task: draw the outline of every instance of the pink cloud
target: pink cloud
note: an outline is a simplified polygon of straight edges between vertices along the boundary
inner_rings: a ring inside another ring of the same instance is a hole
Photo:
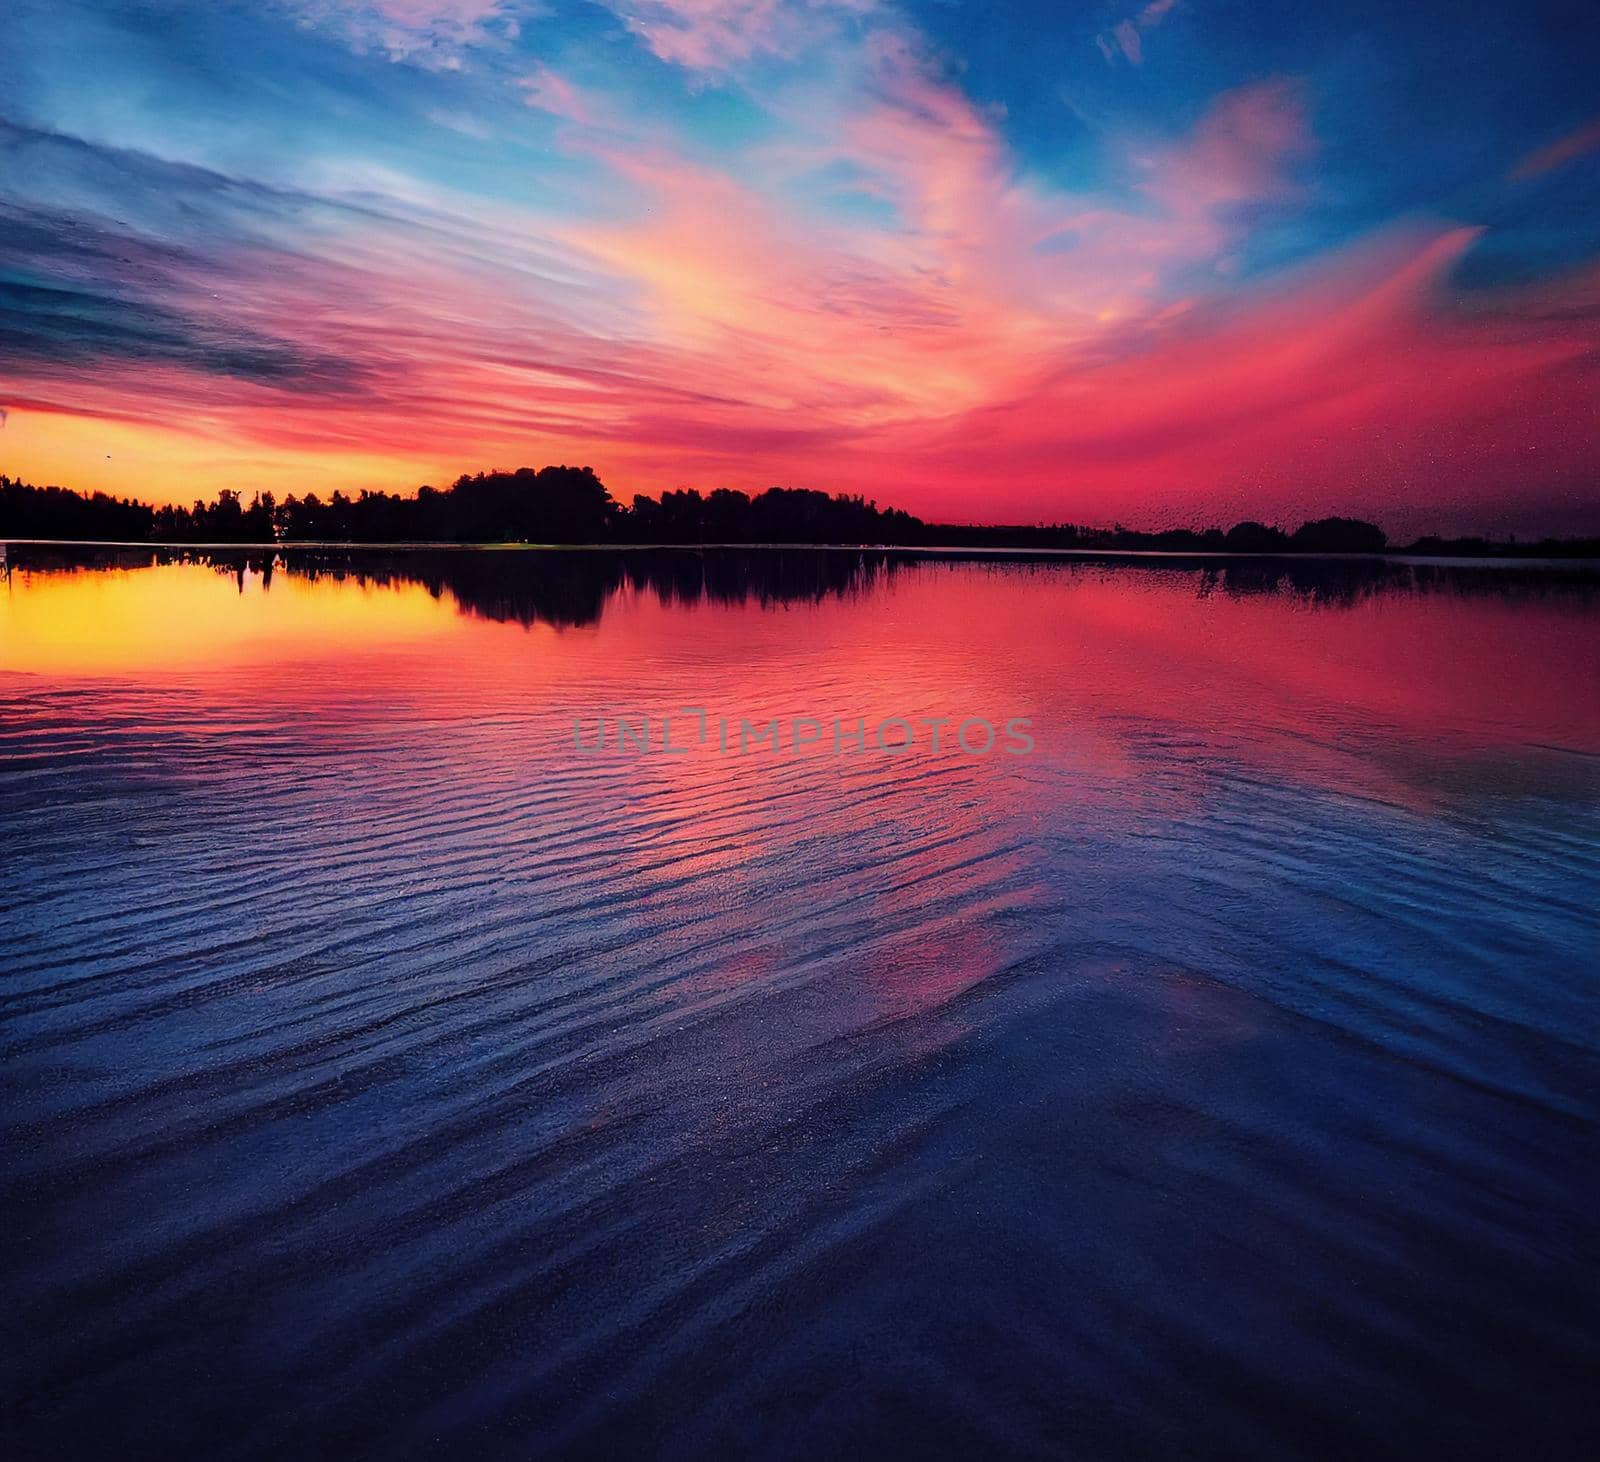
[[[529,106],[583,126],[595,126],[601,123],[604,109],[592,97],[569,80],[547,66],[539,66],[522,77],[519,83]]]
[[[752,57],[765,54],[792,56],[834,35],[842,24],[877,9],[879,0],[603,0],[636,32],[659,58],[696,70],[720,70]]]
[[[1600,118],[1597,118],[1556,141],[1531,153],[1520,162],[1510,175],[1512,180],[1523,180],[1543,175],[1560,168],[1582,156],[1600,150]]]
[[[1176,145],[1165,145],[1135,160],[1135,166],[1145,174],[1140,186],[1177,218],[1190,218],[1239,204],[1285,199],[1293,194],[1291,169],[1314,150],[1297,84],[1281,78],[1251,84],[1223,94],[1209,107],[1190,136]]]
[[[465,25],[481,21],[504,7],[506,0],[372,0],[371,8],[397,23],[420,28],[442,22]]]
[[[1529,521],[1585,487],[1600,440],[1600,421],[1582,404],[1600,390],[1600,375],[1587,318],[1600,302],[1600,274],[1592,269],[1536,290],[1505,293],[1468,311],[1451,303],[1448,273],[1476,236],[1471,229],[1393,236],[1254,297],[1175,315],[1103,360],[1065,355],[1020,392],[950,420],[907,429],[876,444],[895,462],[914,462],[944,511],[958,512],[959,485],[999,465],[1006,484],[991,487],[991,518],[1059,516],[1149,524],[1186,519],[1217,521],[1252,513],[1294,518],[1336,509],[1373,515],[1401,531],[1511,519]]]

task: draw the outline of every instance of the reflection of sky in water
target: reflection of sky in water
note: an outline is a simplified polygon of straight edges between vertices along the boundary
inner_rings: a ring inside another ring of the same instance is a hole
[[[514,554],[324,563],[318,576],[180,563],[85,574],[17,567],[0,599],[7,908],[6,1088],[22,1317],[38,1326],[25,1377],[42,1427],[82,1407],[132,1410],[149,1437],[329,1438],[401,1450],[426,1438],[683,1450],[736,1446],[781,1425],[799,1444],[1041,1449],[1358,1450],[1419,1433],[1474,1453],[1510,1436],[1556,1444],[1575,1436],[1593,1363],[1594,1002],[1600,731],[1594,594],[1582,585],[1501,568],[1373,581],[1356,569],[1271,587],[1260,564],[1221,578],[1191,566],[852,564],[660,556],[651,566]],[[572,716],[674,712],[689,704],[740,716],[1031,715],[1039,749],[1030,757],[571,754]],[[159,1418],[136,1398],[204,1377],[190,1413]]]

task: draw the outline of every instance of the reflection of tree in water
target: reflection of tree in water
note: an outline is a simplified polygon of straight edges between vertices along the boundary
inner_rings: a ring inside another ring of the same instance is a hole
[[[1218,590],[1230,596],[1285,595],[1332,607],[1347,607],[1384,594],[1440,594],[1460,597],[1541,598],[1554,594],[1593,597],[1600,584],[1600,578],[1591,567],[1538,567],[1520,563],[1447,564],[1379,559],[1256,558],[1209,565],[1202,570],[1202,594]]]
[[[1329,608],[1351,607],[1376,596],[1434,594],[1461,597],[1492,597],[1510,600],[1577,598],[1587,602],[1600,596],[1600,565],[1584,560],[1561,562],[1482,560],[1470,562],[1299,556],[1082,556],[1067,558],[1008,560],[1029,564],[1045,575],[1076,567],[1108,580],[1131,574],[1191,580],[1201,598],[1217,593],[1236,598],[1277,595]]]
[[[869,551],[784,550],[717,550],[706,552],[647,552],[622,555],[628,580],[634,588],[652,590],[663,602],[693,604],[705,600],[734,606],[752,601],[762,605],[807,602],[862,593],[909,560],[903,555]]]
[[[464,610],[486,619],[530,626],[538,622],[564,627],[594,623],[618,582],[615,567],[579,553],[540,554],[538,563],[518,562],[531,556],[511,551],[418,551],[401,554],[334,550],[282,555],[279,567],[290,574],[315,579],[351,580],[364,585],[422,585],[434,598],[453,597]]]
[[[169,561],[174,555],[164,554],[157,548],[117,548],[22,544],[12,543],[7,545],[7,567],[21,572],[40,573],[69,572],[86,569],[129,569],[149,567],[158,562]]]
[[[79,569],[132,569],[173,562],[198,563],[235,579],[241,589],[253,574],[269,589],[275,573],[380,586],[420,585],[435,597],[451,596],[465,611],[493,621],[573,627],[595,623],[617,591],[648,592],[667,604],[783,605],[865,594],[910,565],[926,561],[1047,577],[1090,574],[1102,579],[1148,575],[1191,585],[1200,596],[1282,596],[1330,608],[1350,607],[1380,594],[1423,594],[1528,599],[1600,597],[1600,573],[1594,563],[1487,560],[1471,562],[1294,556],[1116,556],[932,555],[914,551],[782,549],[517,550],[268,549],[90,548],[12,545],[6,571],[63,572]]]
[[[280,554],[279,570],[308,577],[350,578],[365,584],[420,584],[437,598],[447,593],[469,612],[494,621],[573,627],[597,622],[609,598],[623,588],[654,593],[663,603],[691,605],[707,601],[724,604],[813,602],[863,591],[894,569],[895,555],[869,551],[763,550],[660,550],[641,551],[579,550],[549,552],[420,550],[401,554],[342,550]]]

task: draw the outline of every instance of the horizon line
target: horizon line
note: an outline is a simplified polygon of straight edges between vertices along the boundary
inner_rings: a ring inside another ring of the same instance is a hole
[[[279,507],[293,498],[302,503],[313,497],[326,507],[338,496],[353,504],[368,494],[406,502],[416,501],[424,490],[443,496],[451,495],[461,483],[496,477],[513,478],[525,473],[536,475],[552,469],[591,474],[620,512],[633,513],[632,501],[643,498],[659,506],[668,493],[694,493],[705,503],[717,492],[733,493],[752,504],[767,493],[815,493],[833,502],[858,503],[880,514],[899,513],[925,528],[981,532],[1048,532],[1069,529],[1092,534],[1131,534],[1150,538],[1174,533],[1226,532],[1243,525],[1257,525],[1290,536],[1297,530],[1261,518],[1243,517],[1226,526],[1218,520],[1198,527],[1192,522],[1152,528],[1133,527],[1124,523],[1096,524],[1063,518],[1052,520],[987,522],[926,519],[893,504],[881,508],[877,500],[862,493],[775,484],[752,492],[737,488],[709,488],[686,485],[651,493],[635,491],[627,503],[616,497],[593,466],[550,462],[541,467],[494,468],[461,473],[445,488],[425,482],[409,489],[359,489],[349,494],[337,487],[325,499],[312,490],[298,496],[292,492],[280,500],[271,489],[254,489],[248,502],[240,489],[218,488],[209,505],[197,498],[187,505],[176,502],[157,504],[133,495],[118,496],[102,489],[85,490],[57,483],[37,484],[0,472],[0,482],[37,491],[59,491],[89,502],[97,496],[151,511],[192,512],[195,504],[215,506],[226,492],[238,500],[243,508],[266,498]],[[1600,539],[1600,530],[1553,535],[1544,533],[1521,538],[1521,530],[1512,530],[1508,536],[1497,538],[1484,533],[1452,534],[1430,530],[1412,535],[1408,542],[1415,544],[1434,539],[1442,543],[1481,542],[1491,546],[1518,547],[1542,543],[1584,543]],[[824,545],[704,541],[678,544],[641,542],[637,544],[533,544],[520,540],[484,540],[470,545],[443,540],[415,540],[406,546],[441,546],[654,547],[850,546],[902,547],[882,544]],[[1036,549],[1030,551],[1208,554],[1259,557],[1292,550],[1234,550]],[[55,540],[0,537],[0,542],[92,542],[105,546],[141,546],[158,541],[193,547],[250,545],[175,540]],[[1367,523],[1388,535],[1383,523],[1337,510],[1303,518],[1298,527],[1337,521]],[[349,540],[274,540],[281,544],[373,546],[373,541]],[[1398,550],[1387,549],[1371,554],[1346,554],[1342,556],[1387,556]],[[1325,556],[1319,550],[1301,550],[1291,556]],[[380,541],[377,546],[402,546]],[[953,549],[966,549],[965,545],[949,545]]]

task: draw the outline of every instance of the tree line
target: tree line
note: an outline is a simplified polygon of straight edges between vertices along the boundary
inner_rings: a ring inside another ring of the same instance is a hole
[[[916,539],[925,525],[900,509],[882,509],[860,497],[775,486],[755,496],[722,488],[703,496],[695,489],[667,491],[658,500],[640,495],[628,507],[616,501],[592,468],[563,466],[463,475],[445,490],[426,485],[410,496],[368,490],[351,497],[337,490],[328,497],[256,493],[247,505],[239,493],[223,490],[214,501],[158,507],[96,493],[86,496],[56,487],[40,488],[0,476],[0,537],[233,544],[299,541],[354,543],[472,543],[517,542],[558,544],[689,543],[885,543]]]
[[[1304,523],[1292,531],[1254,521],[1218,528],[1148,531],[1067,524],[988,526],[928,523],[897,508],[883,509],[859,496],[774,486],[753,496],[731,489],[665,491],[658,500],[637,494],[628,506],[617,502],[592,468],[562,465],[462,475],[444,490],[426,484],[411,496],[374,491],[284,497],[257,492],[247,504],[239,493],[224,490],[211,502],[159,507],[98,492],[86,495],[59,487],[37,487],[0,475],[0,538],[220,544],[322,543],[757,544],[867,544],[930,548],[1037,548],[1247,553],[1378,553],[1388,550],[1435,555],[1598,556],[1600,540],[1546,540],[1523,544],[1427,537],[1400,548],[1389,544],[1381,527],[1356,518],[1330,517]]]

